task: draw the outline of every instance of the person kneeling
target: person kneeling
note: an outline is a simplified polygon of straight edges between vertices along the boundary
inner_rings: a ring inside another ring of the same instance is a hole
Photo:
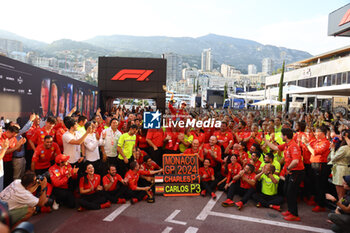
[[[130,169],[126,174],[124,179],[127,183],[129,188],[130,189],[129,194],[131,198],[131,203],[133,204],[144,199],[145,200],[147,200],[147,202],[152,203],[154,202],[154,198],[152,194],[148,191],[152,188],[150,186],[144,187],[139,187],[138,184],[139,179],[140,175],[151,175],[156,174],[163,171],[163,169],[151,171],[148,171],[140,170],[140,165],[136,162],[134,161],[130,163]]]
[[[77,175],[79,168],[72,168],[68,161],[70,156],[62,154],[58,154],[55,159],[55,164],[49,168],[50,177],[53,188],[52,195],[51,197],[55,199],[58,204],[53,206],[54,209],[58,209],[59,205],[64,204],[70,208],[75,208],[76,204],[74,195],[72,189],[72,180],[77,179]]]
[[[202,188],[201,194],[202,196],[206,196],[206,193],[210,193],[213,199],[216,199],[216,194],[214,193],[216,185],[215,181],[214,183],[215,178],[214,173],[214,169],[210,167],[210,161],[209,159],[205,159],[204,162],[204,167],[202,167],[199,169],[199,173],[201,178],[201,190]]]
[[[226,207],[229,206],[233,206],[233,202],[237,207],[239,211],[247,201],[248,201],[255,191],[255,175],[254,171],[255,167],[251,164],[247,164],[244,168],[244,169],[239,172],[239,174],[234,177],[233,180],[238,180],[241,182],[236,182],[231,184],[229,187],[227,196],[227,200],[222,203],[222,206]],[[234,203],[233,198],[235,194],[239,194],[243,198],[238,202]]]
[[[117,175],[117,170],[115,165],[110,165],[109,167],[108,174],[103,177],[103,184],[105,192],[107,199],[113,203],[122,204],[126,203],[126,199],[128,190],[128,188],[125,184],[124,180],[122,178],[118,173]]]
[[[87,175],[83,177],[80,178],[79,186],[81,195],[81,197],[78,201],[80,207],[77,211],[81,211],[85,209],[94,210],[106,208],[108,208],[111,206],[111,202],[107,200],[103,192],[103,188],[100,184],[101,180],[100,175],[94,174],[94,168],[92,164],[88,164],[86,168],[86,171]]]
[[[262,184],[261,193],[256,193],[253,195],[253,199],[257,202],[257,207],[264,206],[262,207],[270,208],[274,209],[278,211],[282,211],[280,206],[283,202],[283,197],[278,195],[277,194],[278,188],[279,176],[275,174],[275,166],[272,166],[274,165],[268,163],[263,167],[261,172],[256,176],[256,180],[259,181],[258,180],[262,182]]]
[[[49,200],[46,195],[47,185],[47,181],[45,177],[42,180],[37,178],[34,172],[28,170],[21,179],[16,179],[6,188],[0,193],[0,199],[8,204],[10,216],[11,216],[13,225],[20,222],[29,219],[33,215],[35,211],[35,207],[42,207],[47,204]],[[39,188],[37,187],[41,187],[41,193],[37,194],[39,198],[32,194]]]

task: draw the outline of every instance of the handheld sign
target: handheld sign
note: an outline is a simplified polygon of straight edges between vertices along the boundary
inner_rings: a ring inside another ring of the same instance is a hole
[[[201,193],[200,184],[200,180],[198,164],[198,159],[196,155],[190,154],[164,154],[163,157],[163,176],[155,176],[155,183],[164,183],[161,185],[156,185],[156,193],[163,193],[164,196],[197,196]]]

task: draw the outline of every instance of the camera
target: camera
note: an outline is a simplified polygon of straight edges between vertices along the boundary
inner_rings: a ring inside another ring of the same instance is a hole
[[[48,181],[49,181],[50,176],[48,171],[46,171],[46,172],[40,175],[37,175],[36,178],[36,182],[39,183],[44,180],[45,176]]]
[[[8,206],[6,202],[0,201],[0,223],[4,224],[5,225],[10,229],[13,225],[15,223],[12,223],[11,218],[11,216],[8,210]],[[11,231],[11,233],[34,233],[34,225],[28,222],[21,222],[16,228]]]

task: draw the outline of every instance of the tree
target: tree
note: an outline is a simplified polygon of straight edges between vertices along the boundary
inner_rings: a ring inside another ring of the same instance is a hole
[[[280,78],[279,89],[278,101],[282,102],[283,100],[283,85],[284,75],[285,65],[285,61],[283,61],[281,76]],[[283,110],[282,109],[282,107],[280,104],[277,109],[279,111]]]
[[[199,87],[199,80],[197,78],[197,83],[196,92],[198,95]]]
[[[194,77],[193,82],[193,93],[197,92],[196,91],[196,86],[195,81],[196,79]]]

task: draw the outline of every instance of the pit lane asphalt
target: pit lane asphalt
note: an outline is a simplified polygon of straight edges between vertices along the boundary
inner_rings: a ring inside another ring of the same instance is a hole
[[[147,203],[144,201],[132,205],[126,204],[122,205],[118,204],[113,204],[111,208],[93,211],[86,211],[80,212],[62,207],[58,210],[51,213],[43,213],[32,217],[29,221],[34,223],[35,233],[46,233],[50,232],[59,233],[76,232],[83,233],[95,233],[99,232],[108,233],[120,232],[127,233],[136,233],[140,232],[145,233],[208,233],[217,232],[224,233],[234,232],[257,233],[286,232],[290,233],[309,232],[330,232],[330,224],[326,222],[328,212],[318,213],[312,213],[311,207],[302,202],[299,203],[299,215],[301,218],[301,222],[288,222],[283,219],[280,213],[272,209],[260,208],[256,208],[254,203],[251,199],[240,211],[233,207],[222,207],[220,203],[226,199],[226,194],[223,193],[217,201],[210,201],[209,196],[205,197],[170,197],[156,196],[156,202],[152,204]],[[286,210],[286,204],[283,204],[281,209]],[[237,202],[239,197],[234,197]],[[217,192],[218,196],[222,192]]]

